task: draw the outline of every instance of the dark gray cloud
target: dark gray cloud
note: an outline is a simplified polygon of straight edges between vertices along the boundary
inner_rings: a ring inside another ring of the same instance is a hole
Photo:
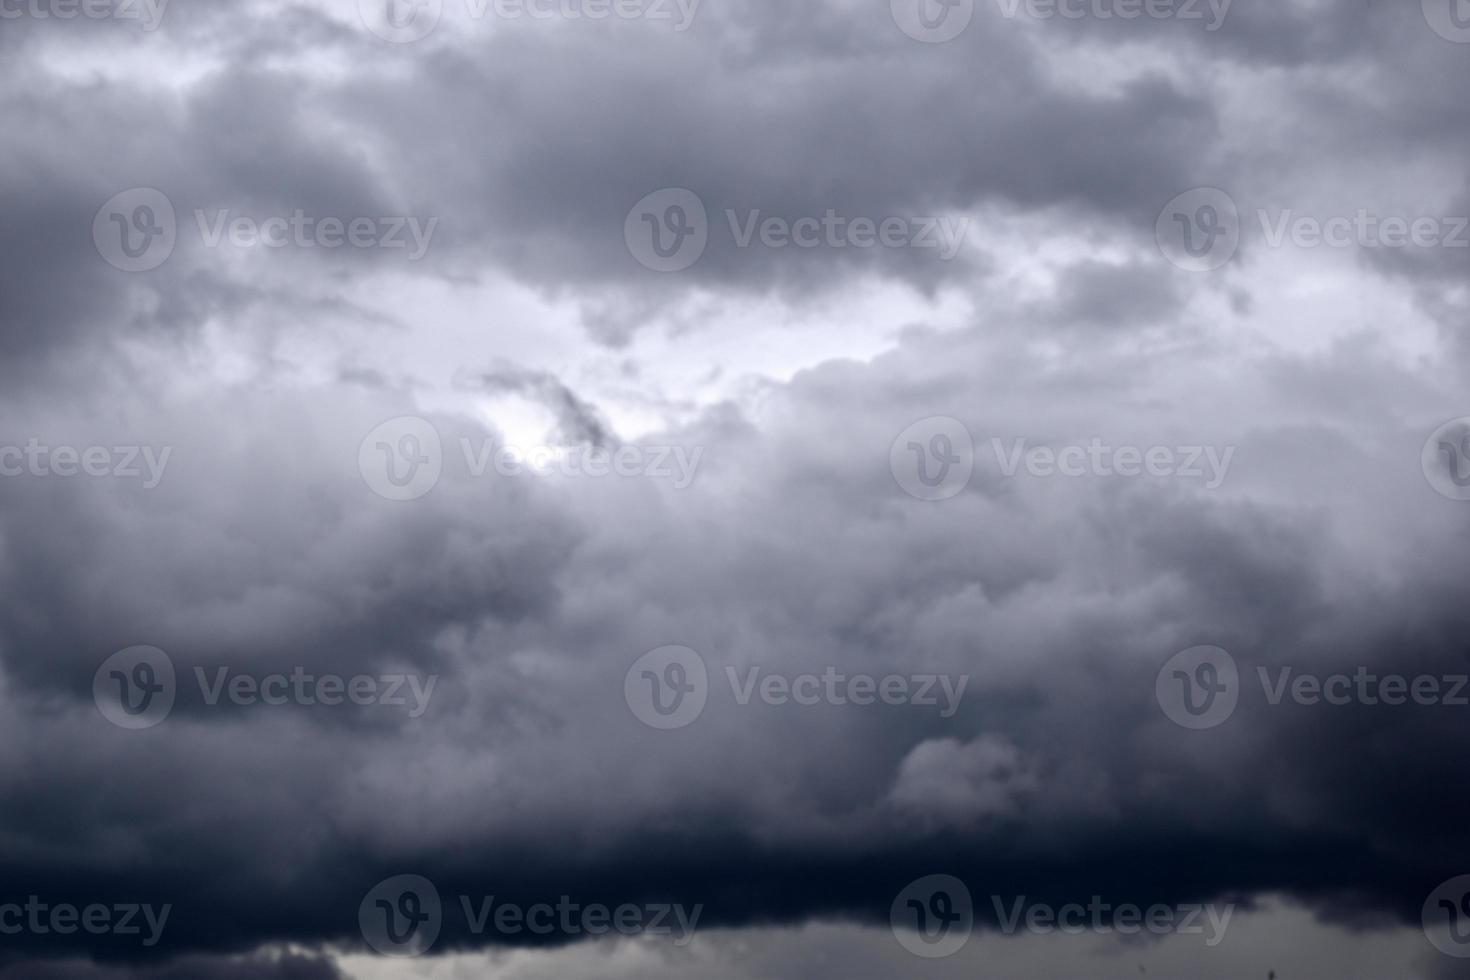
[[[345,980],[345,975],[326,958],[287,952],[278,956],[256,956],[240,958],[184,957],[164,965],[124,966],[71,961],[36,961],[0,968],[0,977],[23,977],[29,980]]]
[[[464,22],[461,5],[422,43],[389,45],[359,27],[355,7],[176,4],[155,36],[103,23],[6,22],[0,110],[16,165],[0,176],[0,445],[143,446],[171,453],[156,489],[128,479],[0,478],[0,901],[169,904],[161,941],[49,931],[6,936],[1,977],[337,979],[336,952],[364,950],[357,905],[385,877],[413,873],[432,879],[450,909],[435,952],[567,943],[578,937],[474,934],[456,900],[698,903],[709,931],[835,923],[882,927],[902,886],[932,872],[1039,901],[1297,901],[1335,928],[1372,935],[1417,927],[1424,896],[1462,868],[1468,796],[1450,773],[1470,715],[1451,706],[1269,704],[1258,670],[1453,676],[1470,672],[1462,505],[1433,492],[1417,462],[1430,431],[1462,414],[1463,255],[1447,249],[1348,253],[1342,265],[1261,241],[1255,211],[1465,210],[1464,48],[1434,35],[1415,5],[1238,2],[1217,33],[1181,22],[1008,22],[987,2],[954,42],[926,46],[898,31],[884,4],[711,2],[683,34],[652,23]],[[737,704],[725,677],[749,670],[965,675],[967,693],[951,717],[909,706]],[[918,249],[738,247],[724,213],[966,220],[967,243],[950,262]],[[195,209],[261,221],[281,215],[438,219],[432,246],[419,261],[385,249],[209,247]],[[698,452],[688,487],[655,477],[474,473],[488,448],[526,436],[496,402],[513,394],[553,416],[546,449]],[[435,677],[423,715],[371,705],[210,704],[193,677],[228,672]],[[1007,476],[1005,446],[1209,447],[1234,453],[1223,481]],[[1246,225],[1238,261],[1210,276],[1174,268],[1152,240],[1163,203],[1203,183],[1230,189]],[[1219,729],[1185,732],[1155,703],[1155,677],[1172,654],[1202,643],[1229,650],[1250,694]],[[688,729],[655,732],[624,703],[624,675],[643,652],[674,643],[700,652],[713,680],[709,705]],[[689,187],[709,209],[709,248],[687,272],[661,275],[638,265],[623,238],[630,207],[661,187]],[[142,732],[112,726],[93,702],[94,673],[113,652],[142,643],[166,650],[183,682],[170,718]],[[928,416],[958,418],[975,438],[975,472],[963,494],[933,505],[904,494],[888,464],[898,434]],[[134,186],[159,188],[178,211],[178,247],[158,269],[129,274],[106,263],[91,235],[102,202]],[[387,500],[360,471],[360,453],[419,454],[425,446],[368,434],[415,415],[441,437],[443,476],[420,500]]]

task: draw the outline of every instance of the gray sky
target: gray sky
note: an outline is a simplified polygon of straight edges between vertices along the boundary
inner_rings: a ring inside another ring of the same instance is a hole
[[[0,979],[147,980],[931,977],[1455,978],[1470,970],[1470,871],[1459,751],[1468,734],[1470,409],[1464,387],[1470,258],[1470,6],[1458,0],[864,0],[326,0],[0,0],[0,654]],[[585,909],[634,909],[627,936],[589,929]],[[515,924],[560,901],[583,910],[541,931]],[[1130,908],[1168,924],[1120,935]]]

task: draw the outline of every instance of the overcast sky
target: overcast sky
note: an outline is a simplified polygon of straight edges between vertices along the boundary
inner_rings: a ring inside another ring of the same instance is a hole
[[[789,980],[1225,978],[1450,980],[1470,975],[1470,684],[1470,343],[1470,2],[1430,0],[0,0],[0,980]]]

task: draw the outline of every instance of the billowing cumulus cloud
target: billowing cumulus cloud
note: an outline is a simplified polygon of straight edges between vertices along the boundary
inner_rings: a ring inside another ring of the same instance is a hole
[[[683,29],[657,17],[509,17],[448,0],[432,33],[410,44],[375,37],[355,4],[175,4],[152,31],[122,18],[16,16],[3,22],[0,110],[16,165],[0,177],[0,700],[0,976],[134,980],[503,975],[879,976],[927,965],[973,976],[979,954],[1021,976],[1380,971],[1452,977],[1454,941],[1420,926],[1465,853],[1467,796],[1452,775],[1467,732],[1464,467],[1463,321],[1454,227],[1466,201],[1459,88],[1470,49],[1417,4],[1233,3],[1216,29],[1182,17],[1047,16],[1037,5],[979,1],[964,32],[940,45],[908,37],[886,4],[697,4]],[[1232,909],[1217,939],[1017,930],[1012,901]],[[954,959],[919,964],[889,927],[906,887],[933,874],[967,884],[975,935]],[[392,960],[399,921],[421,923],[428,959]]]

